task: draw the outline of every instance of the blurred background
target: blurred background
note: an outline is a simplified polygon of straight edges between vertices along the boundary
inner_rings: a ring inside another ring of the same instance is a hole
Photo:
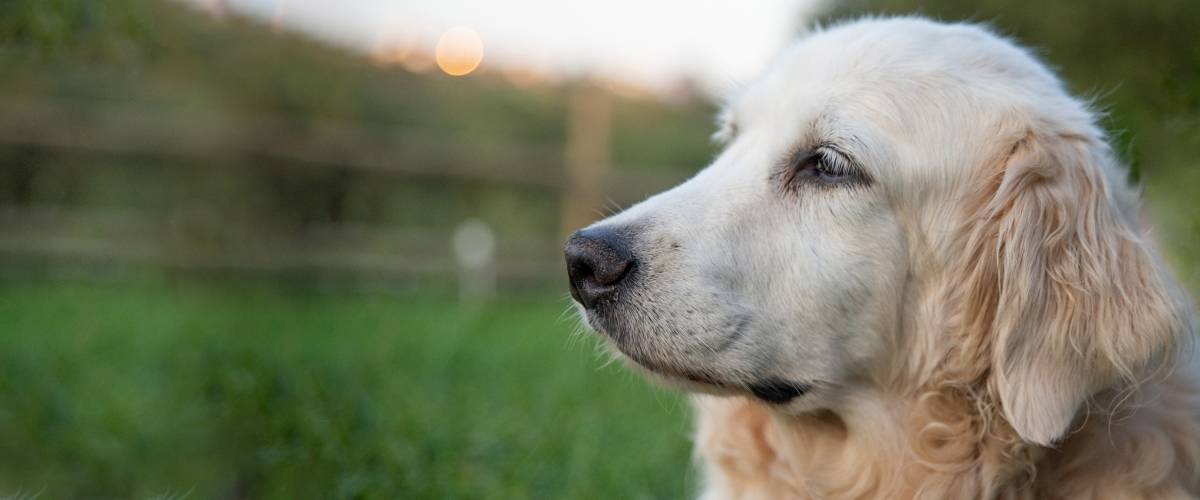
[[[784,44],[814,24],[869,13],[910,13],[987,23],[1033,47],[1062,73],[1074,93],[1094,98],[1145,195],[1147,217],[1172,266],[1193,291],[1200,286],[1200,3],[1193,1],[876,0],[662,1],[444,0],[0,0],[0,498],[679,498],[693,495],[687,404],[676,394],[655,390],[601,357],[570,311],[559,247],[568,232],[689,177],[712,158],[712,118],[722,94],[749,80]]]

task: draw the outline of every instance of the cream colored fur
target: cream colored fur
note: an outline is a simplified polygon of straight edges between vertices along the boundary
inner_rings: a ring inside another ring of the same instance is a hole
[[[591,325],[618,338],[617,349],[653,378],[698,393],[696,448],[707,478],[703,497],[713,499],[834,498],[1076,498],[1135,499],[1200,498],[1200,398],[1191,346],[1194,324],[1190,302],[1174,283],[1139,226],[1135,198],[1091,110],[1065,92],[1058,80],[1030,54],[982,28],[906,18],[857,21],[812,34],[787,51],[763,77],[732,98],[722,120],[727,149],[707,170],[683,185],[598,224],[639,228],[642,277],[614,311],[584,311]],[[833,143],[871,178],[866,187],[807,189],[790,196],[771,184],[779,158],[797,146],[805,149]],[[744,388],[765,377],[805,382],[812,389],[788,402],[757,401]]]

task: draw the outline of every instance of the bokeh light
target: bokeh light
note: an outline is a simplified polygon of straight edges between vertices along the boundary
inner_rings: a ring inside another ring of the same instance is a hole
[[[457,26],[446,31],[438,41],[435,52],[436,62],[439,68],[448,75],[457,76],[462,76],[472,73],[480,64],[483,57],[483,44],[481,39],[475,31],[467,27]]]

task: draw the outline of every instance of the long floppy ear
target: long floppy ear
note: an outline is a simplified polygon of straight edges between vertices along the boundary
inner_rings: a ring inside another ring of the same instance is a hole
[[[1000,403],[1005,419],[1024,441],[1048,446],[1065,435],[1082,406],[1093,394],[1110,387],[1130,388],[1171,355],[1184,327],[1181,311],[1129,214],[1123,214],[1115,197],[1120,186],[1110,185],[1104,171],[1112,157],[1101,139],[1086,136],[1027,131],[992,173],[975,213],[968,242],[969,265],[966,324],[990,342],[988,390]]]

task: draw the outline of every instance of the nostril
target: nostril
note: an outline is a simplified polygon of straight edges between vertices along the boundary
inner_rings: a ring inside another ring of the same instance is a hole
[[[583,230],[571,236],[566,243],[564,249],[572,296],[586,307],[592,307],[598,299],[614,291],[615,287],[620,284],[636,265],[625,239],[614,231],[602,227]]]
[[[619,258],[612,258],[605,256],[594,262],[590,270],[591,276],[595,283],[602,286],[613,286],[620,282],[624,277],[632,264],[631,259]]]
[[[570,291],[573,298],[586,306],[590,305],[588,300],[585,300],[580,291],[581,286],[594,279],[592,268],[584,259],[574,258],[574,260],[568,252],[567,261]]]

